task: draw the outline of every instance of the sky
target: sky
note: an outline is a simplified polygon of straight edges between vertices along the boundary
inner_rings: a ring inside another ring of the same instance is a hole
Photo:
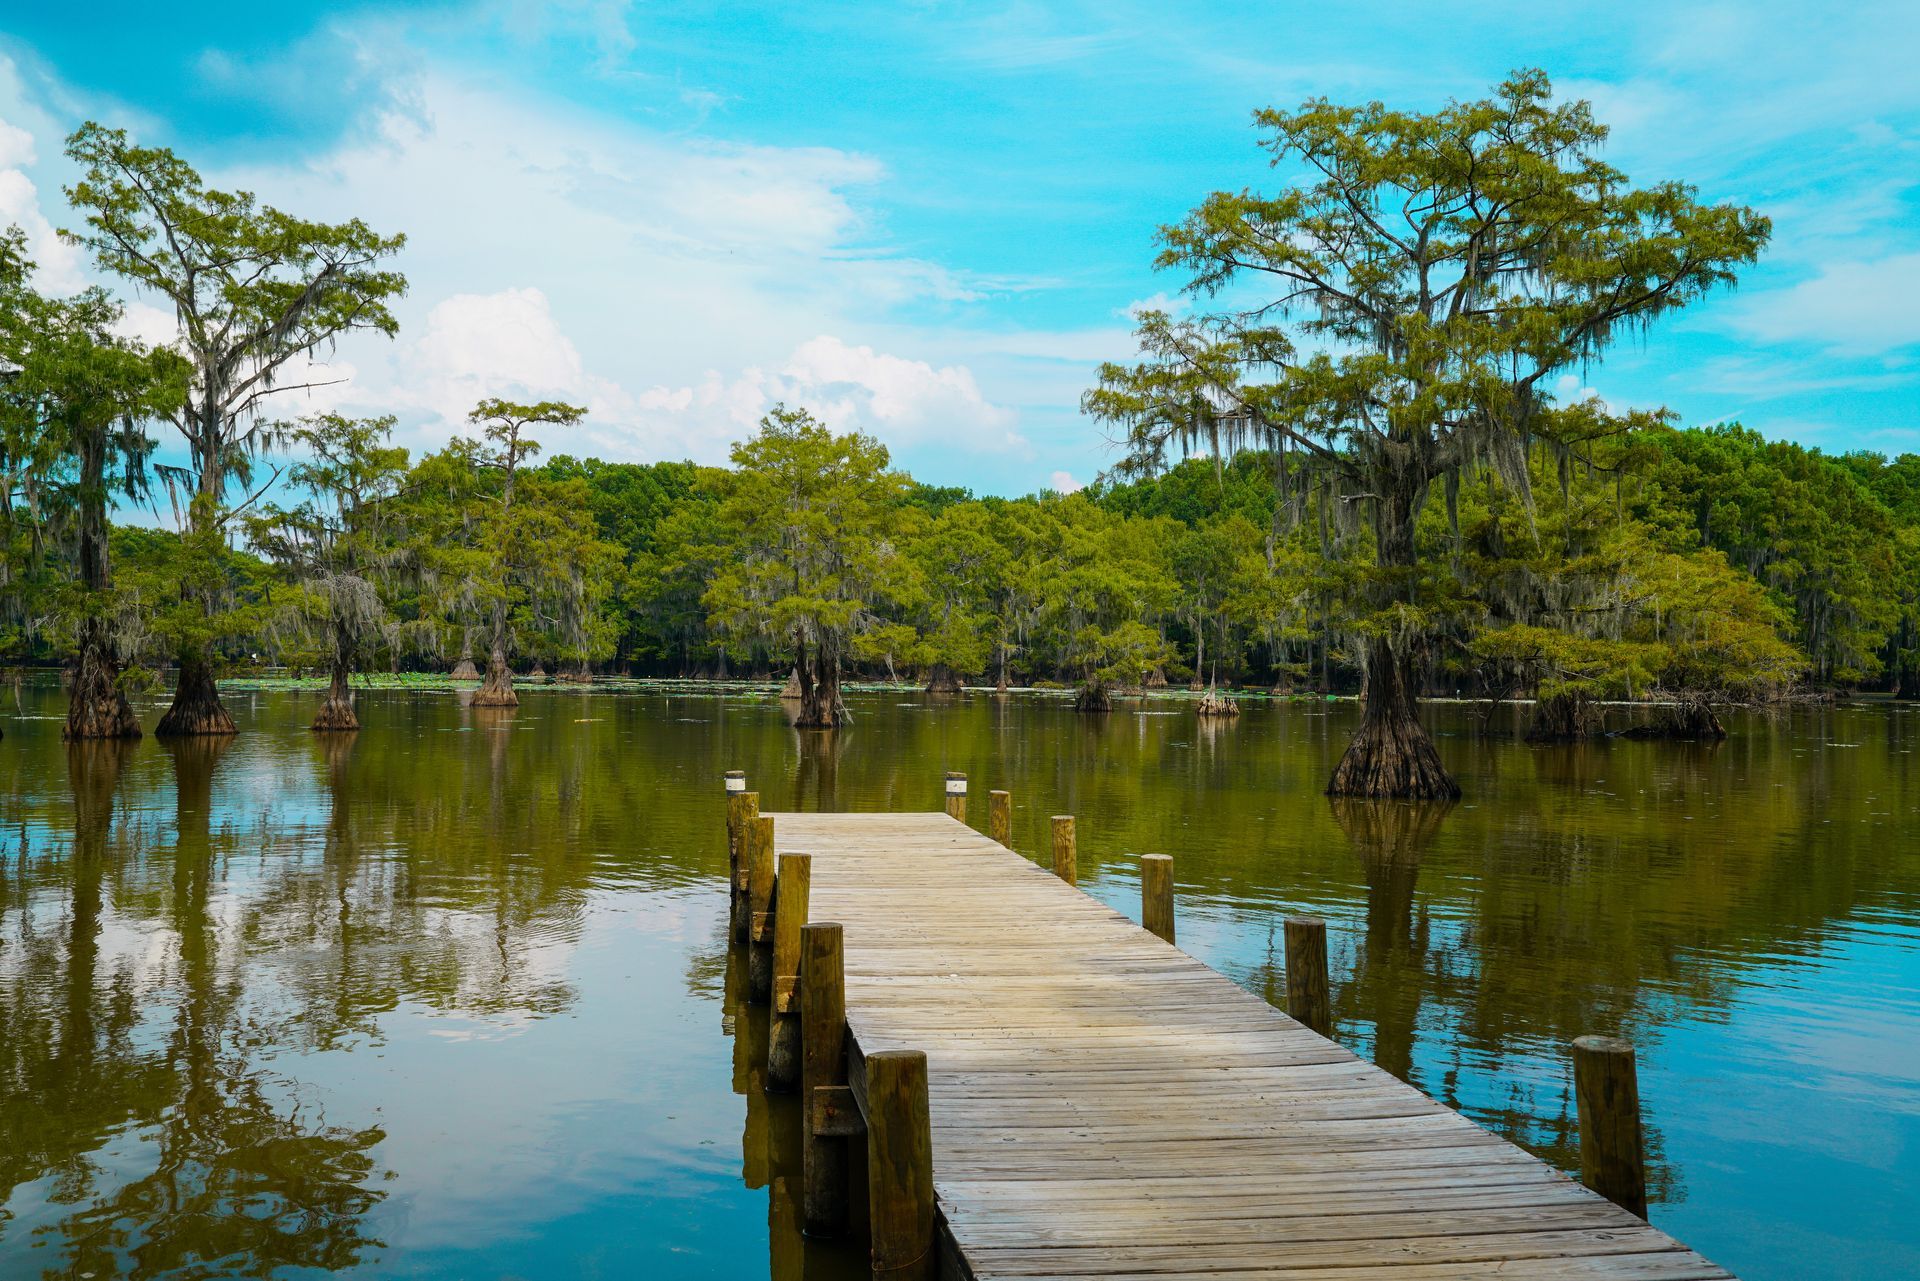
[[[895,3],[750,6],[581,0],[265,5],[253,0],[65,5],[0,0],[0,222],[28,230],[45,289],[79,289],[97,276],[53,231],[71,225],[63,137],[88,118],[128,128],[140,142],[174,147],[215,186],[243,188],[292,213],[407,234],[398,339],[355,335],[324,356],[329,387],[290,395],[277,412],[395,413],[410,449],[437,448],[481,396],[570,399],[591,408],[586,423],[546,439],[548,453],[719,463],[776,401],[807,406],[831,424],[874,434],[921,480],[1005,495],[1082,485],[1117,460],[1104,427],[1077,412],[1098,362],[1132,355],[1131,315],[1140,305],[1181,305],[1179,279],[1153,270],[1154,232],[1215,190],[1278,186],[1249,116],[1318,96],[1422,110],[1483,95],[1515,68],[1538,66],[1613,129],[1604,157],[1642,184],[1676,178],[1773,218],[1773,245],[1738,285],[1623,342],[1560,389],[1701,424],[1731,422],[1828,450],[1920,451],[1920,124],[1920,6],[1906,4],[1153,4]],[[129,327],[156,340],[172,330],[155,300],[130,297]]]

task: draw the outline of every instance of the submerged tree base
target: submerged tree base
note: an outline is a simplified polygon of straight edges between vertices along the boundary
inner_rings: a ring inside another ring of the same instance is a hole
[[[936,664],[931,671],[925,689],[926,693],[957,695],[963,692],[963,685],[957,674],[949,667],[943,664]]]
[[[1094,713],[1104,713],[1112,711],[1112,699],[1109,690],[1103,685],[1087,685],[1081,687],[1074,701],[1074,709],[1079,712]]]
[[[1342,757],[1325,791],[1328,796],[1446,800],[1458,800],[1461,789],[1444,767],[1430,738],[1417,719],[1377,717],[1370,714]]]
[[[502,654],[490,661],[485,681],[470,699],[470,706],[503,708],[518,707],[519,700],[512,683],[512,675]]]
[[[1210,688],[1197,706],[1197,715],[1204,717],[1237,717],[1242,713],[1237,700],[1224,696],[1216,689]]]
[[[353,731],[360,729],[351,689],[343,675],[336,674],[331,681],[327,696],[310,726],[310,730],[322,732]]]
[[[1665,739],[1695,741],[1719,741],[1727,738],[1727,732],[1711,706],[1703,699],[1694,698],[1659,708],[1649,722],[1626,730],[1621,736],[1636,739]]]
[[[238,733],[235,724],[221,702],[211,667],[203,662],[190,660],[182,663],[173,702],[155,728],[155,737],[170,738],[230,736]]]
[[[78,672],[73,678],[67,717],[61,736],[67,740],[114,739],[134,739],[142,736],[142,729],[129,701],[119,685],[117,666],[101,655],[83,652]]]
[[[1580,741],[1601,737],[1605,734],[1604,720],[1599,709],[1586,696],[1578,694],[1560,694],[1537,701],[1524,735],[1526,742],[1540,744]]]

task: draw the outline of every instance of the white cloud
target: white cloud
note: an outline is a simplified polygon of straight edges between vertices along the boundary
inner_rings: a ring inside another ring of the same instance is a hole
[[[410,97],[417,109],[388,114],[377,138],[352,140],[315,164],[209,175],[312,217],[360,216],[380,231],[404,230],[411,297],[397,306],[403,333],[398,343],[362,336],[341,345],[361,374],[350,396],[356,413],[400,411],[410,444],[429,446],[462,427],[466,411],[484,395],[563,398],[588,405],[591,416],[577,439],[545,441],[549,449],[625,458],[689,457],[716,462],[777,400],[812,408],[837,429],[866,429],[891,445],[964,436],[976,449],[1024,450],[1013,412],[990,401],[967,365],[918,360],[887,348],[913,340],[885,320],[902,303],[965,303],[981,289],[939,265],[874,246],[875,231],[852,195],[886,178],[871,157],[825,147],[752,147],[657,136],[492,93],[452,79],[427,77]]]
[[[53,293],[74,293],[86,285],[79,250],[60,239],[42,210],[38,188],[26,171],[38,161],[33,136],[28,130],[0,117],[0,230],[17,225],[27,234],[29,251],[37,267],[38,287]]]
[[[1812,278],[1792,286],[1748,295],[1731,313],[1730,324],[1762,342],[1806,342],[1843,353],[1876,355],[1920,342],[1920,252],[1908,252],[1875,259],[1834,263]]]
[[[936,368],[927,363],[878,352],[869,346],[852,346],[833,336],[821,335],[799,346],[781,371],[795,398],[819,400],[829,411],[901,433],[962,430],[1005,443],[1016,440],[1009,431],[1014,415],[985,401],[971,372],[962,365]]]
[[[1062,470],[1056,470],[1051,475],[1049,482],[1050,488],[1062,494],[1070,494],[1076,492],[1084,487],[1083,483],[1075,479],[1069,472]]]

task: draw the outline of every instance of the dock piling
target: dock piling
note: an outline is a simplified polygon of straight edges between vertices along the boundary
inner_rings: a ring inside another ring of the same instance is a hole
[[[734,856],[731,862],[730,936],[736,945],[747,945],[750,925],[748,897],[748,883],[751,845],[757,835],[758,793],[743,790],[731,795],[729,801],[729,818],[734,824]]]
[[[927,1059],[922,1051],[896,1050],[872,1053],[866,1057],[866,1081],[869,1205],[873,1277],[906,1281],[932,1281],[936,1274],[935,1213]]]
[[[808,1236],[826,1237],[837,1236],[846,1229],[848,1205],[848,1157],[845,1138],[825,1134],[816,1110],[823,1094],[845,1089],[847,1082],[846,1043],[846,1003],[844,983],[844,936],[840,923],[809,923],[801,929],[799,996],[802,1050],[801,1079],[803,1094],[803,1227]]]
[[[801,1032],[796,1001],[802,929],[807,923],[811,880],[811,855],[791,852],[778,857],[775,877],[771,1007],[767,1083],[769,1090],[791,1090],[799,1076]]]
[[[1077,858],[1075,820],[1072,815],[1054,815],[1051,820],[1052,868],[1055,875],[1070,885],[1077,885]]]
[[[992,840],[1008,848],[1012,848],[1011,830],[1012,818],[1011,793],[1006,790],[992,790],[989,794],[989,835]]]
[[[757,815],[753,824],[754,838],[748,847],[750,855],[748,874],[749,966],[748,1000],[756,1005],[770,1002],[772,985],[772,932],[775,868],[775,843],[774,820],[770,817]]]
[[[1170,944],[1175,942],[1174,898],[1171,856],[1160,854],[1141,855],[1141,876],[1143,911],[1142,920],[1143,927]]]
[[[1580,1180],[1586,1187],[1643,1219],[1647,1215],[1646,1180],[1635,1049],[1629,1041],[1607,1036],[1584,1036],[1573,1040],[1573,1051],[1581,1162]]]
[[[1297,1021],[1322,1036],[1331,1039],[1333,1032],[1325,922],[1317,917],[1291,916],[1284,921],[1285,973],[1289,1014]]]
[[[945,813],[965,824],[967,813],[967,776],[964,772],[948,771],[945,775]]]

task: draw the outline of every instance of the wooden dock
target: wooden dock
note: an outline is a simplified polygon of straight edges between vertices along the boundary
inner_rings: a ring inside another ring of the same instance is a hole
[[[1043,868],[945,814],[777,814],[770,815],[775,852],[809,854],[808,921],[839,923],[843,937],[847,1096],[870,1118],[866,1067],[881,1051],[924,1051],[937,1215],[932,1258],[882,1268],[876,1227],[876,1275],[1011,1278],[1245,1279],[1624,1278],[1672,1280],[1731,1276],[1632,1214],[1314,1032]],[[808,1123],[824,1135],[862,1133],[861,1117],[836,1117],[824,1085]],[[774,976],[776,1018],[798,1018],[792,980]],[[772,940],[771,918],[754,937]]]

